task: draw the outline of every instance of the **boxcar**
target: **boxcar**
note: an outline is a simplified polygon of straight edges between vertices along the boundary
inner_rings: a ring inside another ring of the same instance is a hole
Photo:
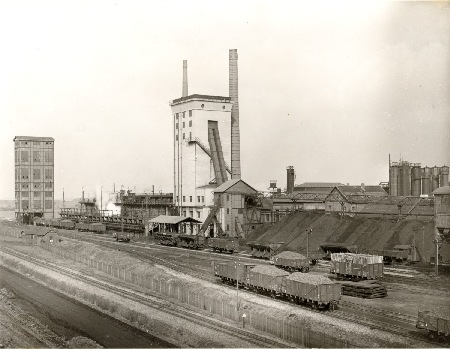
[[[269,293],[273,295],[281,295],[281,290],[283,278],[290,274],[274,266],[268,265],[259,265],[248,270],[248,276],[247,287],[261,292]]]
[[[214,251],[230,253],[232,254],[237,251],[239,250],[239,242],[238,238],[210,238],[208,242],[208,246],[214,250]]]
[[[309,260],[304,256],[298,253],[289,251],[285,251],[271,257],[271,263],[278,267],[289,271],[293,271],[308,272],[309,270]]]
[[[298,303],[304,303],[311,304],[315,308],[323,309],[331,307],[333,310],[335,305],[337,305],[341,297],[342,292],[340,284],[333,282],[324,276],[312,274],[306,274],[297,272],[291,274],[285,278],[282,288],[283,295]]]
[[[330,272],[346,278],[357,279],[376,279],[383,276],[383,257],[381,256],[347,253],[333,253],[331,256],[331,265]]]
[[[442,317],[440,315],[434,314],[430,311],[418,311],[418,317],[416,325],[416,328],[421,329],[426,329],[431,338],[442,337],[440,336],[448,337],[449,335],[450,320]]]

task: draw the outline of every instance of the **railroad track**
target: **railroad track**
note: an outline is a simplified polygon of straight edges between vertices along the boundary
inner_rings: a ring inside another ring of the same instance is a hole
[[[415,322],[415,318],[411,316],[404,314],[386,311],[378,308],[365,305],[361,305],[356,303],[342,301],[340,309],[342,311],[325,313],[327,315],[337,318],[384,331],[435,345],[435,342],[431,342],[412,326]],[[134,256],[144,261],[151,261],[188,275],[210,282],[217,283],[215,277],[206,269],[201,273],[198,272],[199,266],[192,263],[186,264],[179,263],[180,258],[169,261],[163,258],[168,248],[173,251],[198,257],[200,251],[195,251],[186,249],[182,249],[175,247],[145,244],[145,247],[137,245],[136,243],[125,244],[111,241],[111,238],[95,235],[83,235],[83,240],[96,243],[100,242],[105,246],[115,249],[120,246],[121,250],[129,252]],[[215,259],[221,259],[225,261],[236,260],[236,256],[218,254],[211,252],[201,251],[210,255],[214,255]],[[159,251],[163,257],[156,256],[149,253],[149,248],[152,252]],[[324,312],[312,309],[308,310],[324,314]],[[242,288],[243,292],[255,293]],[[285,300],[271,299],[285,303]],[[186,261],[186,258],[180,260]]]
[[[165,298],[151,293],[152,300],[149,298],[149,294],[145,294],[135,291],[130,291],[124,288],[83,275],[66,267],[60,267],[48,262],[44,262],[28,255],[5,247],[0,247],[0,251],[34,264],[59,273],[115,294],[119,296],[150,307],[188,321],[205,328],[253,343],[257,347],[284,347],[287,343],[250,332],[240,328],[218,320],[211,317],[205,316],[189,310],[181,306],[177,306],[168,302]]]

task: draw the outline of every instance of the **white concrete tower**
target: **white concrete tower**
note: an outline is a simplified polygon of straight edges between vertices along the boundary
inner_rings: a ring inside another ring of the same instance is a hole
[[[217,186],[208,143],[208,120],[217,121],[220,135],[225,162],[227,163],[227,173],[232,174],[229,166],[231,159],[231,113],[232,103],[230,97],[203,95],[194,94],[189,96],[179,98],[171,101],[170,105],[172,110],[173,124],[174,184],[174,203],[179,209],[180,215],[195,218],[204,222],[213,204],[213,189]]]

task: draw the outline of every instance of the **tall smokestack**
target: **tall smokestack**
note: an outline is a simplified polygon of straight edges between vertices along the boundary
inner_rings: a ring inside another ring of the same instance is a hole
[[[233,103],[231,113],[231,165],[232,179],[241,179],[240,151],[240,143],[239,120],[238,86],[238,58],[237,49],[229,49],[229,95]]]
[[[183,84],[182,93],[182,97],[184,97],[188,96],[188,86],[187,69],[187,60],[183,60]]]

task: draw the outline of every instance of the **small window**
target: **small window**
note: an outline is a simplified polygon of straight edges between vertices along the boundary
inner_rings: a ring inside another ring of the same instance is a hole
[[[197,211],[197,218],[201,219],[200,218],[200,214],[201,215],[199,211]]]
[[[185,133],[183,133],[183,141],[185,138]]]
[[[192,211],[190,211],[190,217],[193,217],[194,216],[194,212]]]
[[[178,113],[175,114],[176,116],[177,121],[179,117],[179,114]]]
[[[192,120],[190,120],[189,123],[189,127],[192,127]]]
[[[229,224],[227,224],[226,227],[226,231],[229,231]]]
[[[178,135],[176,135],[176,141],[178,141]]]
[[[176,129],[178,129],[178,123],[176,123]]]
[[[192,117],[192,110],[189,110],[189,117]]]
[[[202,196],[202,203],[204,203],[204,196]]]
[[[185,196],[183,196],[183,202],[185,202]]]
[[[182,127],[185,128],[185,122],[183,122]]]
[[[192,132],[189,132],[189,138],[191,141],[192,137]]]
[[[228,193],[227,195],[227,201],[231,200],[230,199],[230,195]]]
[[[192,202],[192,196],[188,197],[190,198],[190,202]]]
[[[227,208],[227,214],[229,214],[229,208]]]
[[[200,202],[200,196],[197,196],[197,200],[200,204],[201,200]]]
[[[185,112],[183,112],[183,118],[185,118]]]

